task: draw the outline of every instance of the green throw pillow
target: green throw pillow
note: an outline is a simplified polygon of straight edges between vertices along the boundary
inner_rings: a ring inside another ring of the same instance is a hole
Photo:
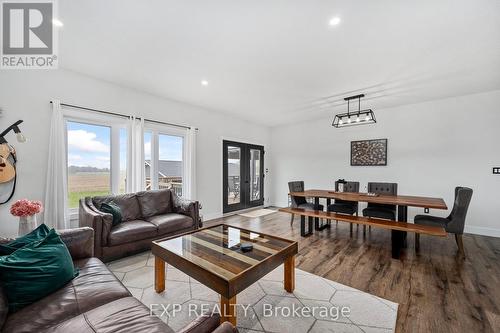
[[[108,202],[110,203],[103,203],[100,208],[102,212],[111,214],[113,216],[113,220],[112,225],[115,226],[122,222],[122,215],[121,208],[118,206],[113,202]]]
[[[42,224],[29,233],[14,240],[8,243],[0,244],[0,255],[8,255],[20,248],[35,241],[39,241],[43,239],[48,235],[50,230],[45,224]]]
[[[66,246],[53,228],[43,240],[33,242],[17,250],[11,254],[6,256],[0,257],[0,281],[8,300],[10,312],[14,312],[50,294],[59,289],[78,275],[78,271],[75,270],[71,256]]]

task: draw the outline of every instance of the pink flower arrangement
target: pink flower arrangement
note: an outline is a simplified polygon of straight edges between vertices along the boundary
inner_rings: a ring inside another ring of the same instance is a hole
[[[25,199],[21,199],[19,200],[18,200],[11,206],[10,211],[11,214],[18,217],[25,217],[33,215],[39,213],[43,210],[43,206],[41,202],[39,201],[32,201]]]

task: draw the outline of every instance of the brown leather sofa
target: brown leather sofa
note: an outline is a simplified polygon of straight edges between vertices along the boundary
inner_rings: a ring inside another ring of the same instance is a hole
[[[152,240],[185,232],[199,227],[199,203],[195,201],[188,201],[178,197],[169,189],[149,191],[112,196],[87,197],[80,200],[79,211],[79,227],[92,227],[95,232],[95,239],[94,250],[95,256],[106,262],[150,249]],[[112,225],[112,215],[100,211],[101,203],[112,201],[122,209],[123,222],[114,227]]]
[[[132,296],[124,286],[107,268],[99,259],[93,257],[93,230],[89,228],[80,228],[58,231],[72,256],[75,266],[79,268],[79,275],[61,289],[14,313],[8,313],[8,302],[0,286],[0,332],[7,333],[38,332],[66,333],[70,332],[77,333],[115,333],[124,332],[130,333],[141,332],[155,333],[164,332],[171,333],[175,332],[159,318],[155,316],[151,316],[148,308]],[[198,318],[179,332],[186,333],[237,333],[237,329],[227,322],[219,326],[220,317],[216,314],[211,316],[205,315]],[[8,239],[0,239],[0,242],[6,242]]]

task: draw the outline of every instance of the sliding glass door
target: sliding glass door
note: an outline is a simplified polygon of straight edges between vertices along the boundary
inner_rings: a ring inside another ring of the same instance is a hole
[[[263,205],[264,199],[263,195],[264,189],[264,147],[256,145],[223,140],[223,209],[224,213],[248,208]]]

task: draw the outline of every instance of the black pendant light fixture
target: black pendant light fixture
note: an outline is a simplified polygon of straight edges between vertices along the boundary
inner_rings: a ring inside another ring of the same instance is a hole
[[[370,109],[361,110],[360,105],[360,99],[366,95],[360,94],[358,95],[352,96],[344,98],[348,103],[348,109],[347,113],[337,114],[334,119],[332,125],[337,128],[341,127],[345,127],[359,125],[369,124],[376,123],[376,119],[373,111]],[[350,101],[356,99],[358,100],[358,111],[350,111]]]

